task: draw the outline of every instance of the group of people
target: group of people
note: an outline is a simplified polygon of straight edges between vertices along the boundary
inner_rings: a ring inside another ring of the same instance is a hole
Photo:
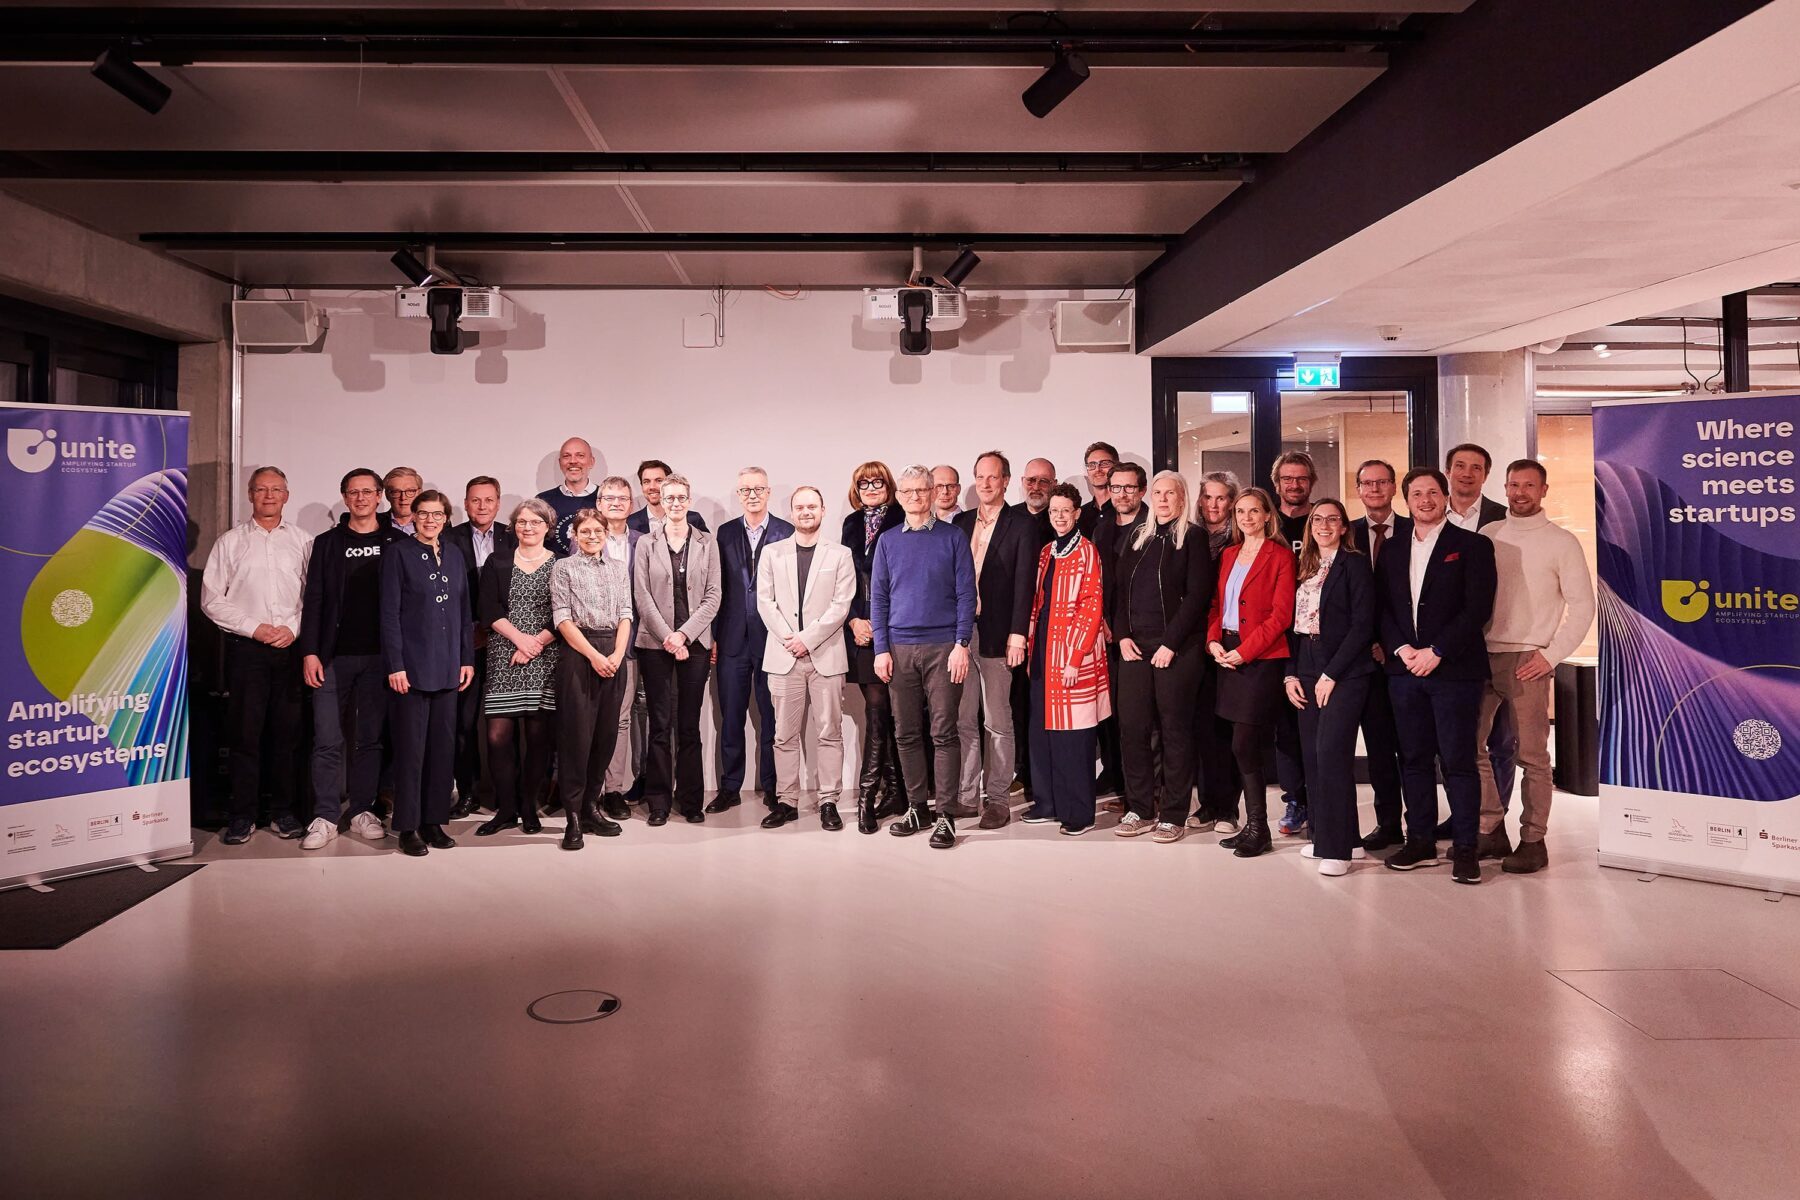
[[[1394,870],[1433,865],[1446,838],[1456,882],[1478,883],[1484,857],[1524,874],[1547,864],[1549,678],[1594,620],[1593,587],[1577,540],[1543,514],[1548,473],[1533,459],[1508,465],[1503,507],[1482,495],[1492,460],[1479,445],[1453,447],[1442,470],[1363,462],[1354,476],[1363,517],[1315,493],[1318,472],[1304,452],[1280,456],[1268,491],[1210,471],[1194,496],[1178,471],[1148,472],[1098,441],[1085,452],[1086,498],[1041,457],[1025,463],[1021,503],[1007,503],[1013,467],[998,449],[974,460],[970,508],[956,467],[862,463],[853,472],[838,542],[824,539],[828,498],[809,484],[787,496],[788,520],[772,514],[768,472],[747,466],[737,476],[738,515],[714,533],[693,513],[690,481],[657,459],[638,467],[639,509],[627,478],[590,479],[596,458],[586,440],[571,437],[558,452],[563,481],[499,518],[500,484],[488,475],[469,480],[458,525],[449,499],[409,467],[347,472],[339,524],[313,538],[285,519],[286,475],[271,465],[252,473],[249,517],[218,540],[204,569],[203,610],[225,632],[233,721],[228,845],[251,838],[265,786],[275,833],[317,850],[345,831],[375,841],[390,835],[375,809],[384,774],[392,790],[391,832],[410,856],[455,846],[444,826],[476,812],[485,772],[496,811],[474,833],[541,830],[540,803],[553,784],[567,850],[619,832],[635,798],[650,825],[702,821],[740,804],[751,762],[748,711],[756,705],[755,779],[771,830],[801,818],[804,743],[812,742],[818,824],[843,829],[845,684],[859,689],[863,714],[854,802],[856,828],[955,847],[958,819],[1000,829],[1022,791],[1025,823],[1056,823],[1070,837],[1093,830],[1103,796],[1122,814],[1113,833],[1167,843],[1206,829],[1239,858],[1264,854],[1276,835],[1302,837],[1326,876],[1382,849]],[[302,825],[293,794],[305,687],[313,713],[311,824]],[[720,709],[717,793],[705,804],[701,717],[709,677]],[[1366,746],[1377,824],[1360,832],[1353,770],[1359,732]],[[1517,764],[1525,772],[1517,848],[1504,825]],[[1286,807],[1270,829],[1270,761]],[[1439,773],[1451,815],[1438,821]]]

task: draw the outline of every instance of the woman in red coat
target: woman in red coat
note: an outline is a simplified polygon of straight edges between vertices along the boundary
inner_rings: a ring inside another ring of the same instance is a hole
[[[1274,502],[1262,488],[1250,488],[1241,493],[1235,504],[1232,544],[1223,550],[1218,564],[1220,584],[1215,591],[1209,621],[1209,651],[1221,669],[1217,686],[1217,713],[1232,723],[1232,750],[1242,779],[1247,819],[1240,832],[1219,842],[1240,857],[1254,857],[1271,849],[1263,761],[1284,698],[1284,678],[1288,648],[1285,636],[1293,621],[1296,586],[1294,555],[1279,535]]]
[[[1100,558],[1092,543],[1078,532],[1081,494],[1071,485],[1059,484],[1051,490],[1047,513],[1055,538],[1040,551],[1028,643],[1032,731],[1029,743],[1034,803],[1022,819],[1027,823],[1060,822],[1062,834],[1074,836],[1087,832],[1095,822],[1095,757],[1097,724],[1111,715],[1106,653],[1099,640],[1103,602]]]

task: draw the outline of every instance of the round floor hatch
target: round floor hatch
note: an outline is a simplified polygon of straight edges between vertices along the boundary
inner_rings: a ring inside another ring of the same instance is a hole
[[[554,1024],[570,1024],[591,1022],[610,1016],[620,1010],[621,1002],[617,996],[605,991],[586,989],[576,989],[549,994],[534,1001],[527,1008],[527,1015],[537,1021]]]

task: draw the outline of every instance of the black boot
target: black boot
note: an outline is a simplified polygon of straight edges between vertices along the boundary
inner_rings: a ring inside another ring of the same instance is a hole
[[[821,828],[827,831],[840,831],[843,827],[843,822],[838,812],[836,803],[830,802],[822,802],[819,807]]]
[[[519,815],[520,828],[524,833],[534,835],[542,832],[542,825],[536,802],[530,799],[526,799],[521,807]]]
[[[618,836],[622,831],[622,827],[603,812],[598,801],[594,799],[588,799],[583,806],[580,824],[584,833],[605,837]]]
[[[582,826],[583,822],[578,815],[571,814],[567,821],[561,843],[561,850],[579,850],[583,848],[584,843]]]
[[[885,797],[880,793],[884,760],[879,729],[880,723],[878,718],[872,716],[867,723],[867,730],[862,747],[862,757],[858,780],[859,805],[866,805],[879,809]]]
[[[1221,846],[1228,845],[1236,857],[1252,858],[1268,852],[1273,845],[1267,818],[1266,786],[1260,777],[1247,777],[1243,780],[1245,800],[1245,822],[1239,834],[1220,841]]]
[[[857,809],[857,827],[859,832],[865,834],[875,834],[879,827],[879,819],[877,815],[875,801],[865,794],[858,802]]]

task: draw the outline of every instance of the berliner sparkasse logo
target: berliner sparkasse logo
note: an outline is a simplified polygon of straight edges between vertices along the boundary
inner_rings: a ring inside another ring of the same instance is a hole
[[[1744,623],[1766,621],[1769,617],[1800,614],[1800,596],[1766,587],[1715,587],[1710,580],[1664,579],[1661,583],[1661,602],[1666,615],[1680,623],[1693,623],[1711,615],[1718,619]]]

